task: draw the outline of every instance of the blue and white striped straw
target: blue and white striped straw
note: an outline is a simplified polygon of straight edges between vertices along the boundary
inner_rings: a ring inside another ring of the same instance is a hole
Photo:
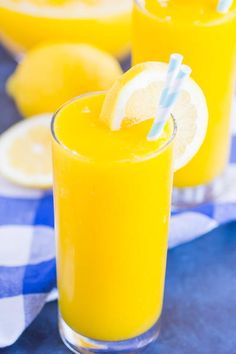
[[[159,137],[162,132],[165,125],[170,116],[172,109],[178,98],[182,88],[186,80],[190,75],[191,73],[191,69],[190,67],[186,65],[182,65],[172,86],[169,91],[168,95],[165,99],[163,104],[162,104],[158,110],[158,114],[155,119],[152,127],[148,135],[147,139],[150,141],[155,140]]]
[[[170,89],[172,86],[180,69],[183,60],[183,56],[179,54],[172,54],[170,57],[169,65],[168,66],[167,75],[164,88],[163,88],[160,99],[159,104],[159,106],[163,106],[165,100],[168,96]]]
[[[218,12],[223,14],[228,12],[228,11],[232,5],[234,0],[219,0],[217,10]]]
[[[156,113],[155,120],[158,120],[162,115],[163,111],[163,107],[165,107],[165,100],[167,100],[170,93],[172,87],[180,70],[183,59],[183,56],[179,54],[173,53],[175,54],[171,54],[167,71],[164,87],[162,90]]]

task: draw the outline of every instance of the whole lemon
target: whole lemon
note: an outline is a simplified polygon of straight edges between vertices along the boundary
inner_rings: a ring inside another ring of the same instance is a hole
[[[65,102],[74,97],[87,92],[104,90],[109,89],[115,80],[121,75],[122,71],[118,61],[109,54],[89,45],[83,44],[62,44],[61,43],[44,45],[36,48],[27,53],[23,60],[19,64],[7,83],[7,91],[9,95],[13,97],[19,110],[25,117],[46,112],[54,112]]]

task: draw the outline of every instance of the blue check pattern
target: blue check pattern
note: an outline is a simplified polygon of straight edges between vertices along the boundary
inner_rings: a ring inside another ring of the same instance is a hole
[[[0,347],[5,347],[14,343],[24,330],[38,314],[46,302],[56,298],[56,275],[55,260],[53,202],[52,193],[41,193],[37,191],[28,191],[15,187],[0,178],[0,301]],[[235,190],[231,189],[229,195],[225,194],[216,204],[209,204],[190,209],[172,213],[171,221],[169,246],[173,247],[189,241],[206,233],[219,225],[236,219],[236,185]],[[230,163],[230,170],[234,181],[236,177],[236,134],[233,139]]]

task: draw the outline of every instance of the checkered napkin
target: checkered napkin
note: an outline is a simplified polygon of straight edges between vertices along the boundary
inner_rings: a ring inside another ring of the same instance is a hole
[[[53,222],[53,207],[52,194],[25,190],[9,184],[0,178],[0,347],[8,346],[15,342],[20,335],[38,314],[47,300],[56,299],[56,279]],[[235,190],[231,190],[215,204],[210,204],[177,213],[172,213],[170,232],[170,242],[168,246],[172,247],[200,236],[221,224],[236,219],[236,134],[233,138],[230,169],[231,178],[235,186]]]

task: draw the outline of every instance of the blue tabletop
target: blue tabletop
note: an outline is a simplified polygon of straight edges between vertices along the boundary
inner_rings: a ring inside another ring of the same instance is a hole
[[[221,227],[206,235],[194,241],[170,250],[168,256],[165,299],[162,322],[162,330],[158,341],[143,352],[146,354],[236,354],[236,222]],[[38,353],[42,354],[61,353],[69,353],[59,338],[57,327],[57,303],[53,302],[46,305],[39,316],[30,326],[13,346],[5,349],[0,349],[1,354],[25,354]],[[0,131],[4,130],[20,117],[13,103],[6,95],[4,91],[4,80],[14,68],[15,63],[0,47]]]

